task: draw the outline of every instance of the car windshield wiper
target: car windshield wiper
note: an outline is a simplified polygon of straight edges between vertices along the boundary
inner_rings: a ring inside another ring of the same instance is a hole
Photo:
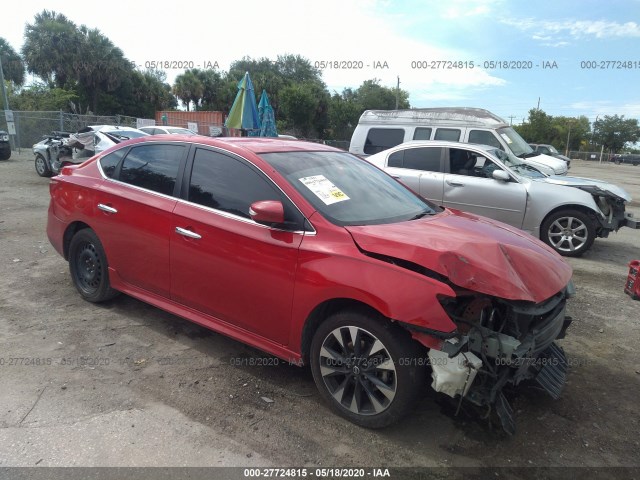
[[[529,153],[524,153],[517,156],[520,158],[527,158],[540,155],[538,152],[533,151]]]
[[[416,220],[424,217],[425,216],[434,214],[436,212],[427,211],[423,211],[425,212],[422,212],[409,219],[409,221]]]

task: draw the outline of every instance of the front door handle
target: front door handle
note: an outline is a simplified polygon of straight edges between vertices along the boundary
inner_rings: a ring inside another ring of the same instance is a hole
[[[446,180],[446,183],[451,186],[458,187],[462,187],[466,184],[457,181],[451,180]]]
[[[103,204],[99,203],[97,208],[107,213],[114,214],[118,213],[117,209],[114,208],[110,206]]]
[[[202,239],[201,235],[198,234],[190,230],[183,228],[179,227],[175,227],[175,232],[183,236],[190,238],[197,239]]]

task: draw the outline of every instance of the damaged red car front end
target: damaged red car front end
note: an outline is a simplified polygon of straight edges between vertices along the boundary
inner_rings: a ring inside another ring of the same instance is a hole
[[[534,237],[491,220],[432,205],[368,162],[340,150],[312,143],[246,138],[215,139],[179,135],[152,137],[123,143],[53,178],[47,232],[53,246],[69,263],[71,279],[81,296],[90,302],[105,302],[121,292],[296,364],[309,363],[320,394],[334,411],[358,425],[373,428],[388,426],[410,412],[428,381],[437,392],[497,414],[505,430],[513,434],[516,425],[504,388],[532,381],[557,399],[565,382],[567,360],[555,341],[563,337],[571,320],[566,314],[567,299],[572,295],[571,268],[559,255]]]

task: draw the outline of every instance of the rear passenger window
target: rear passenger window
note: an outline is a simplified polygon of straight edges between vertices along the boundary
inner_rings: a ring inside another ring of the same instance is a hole
[[[374,154],[403,143],[404,139],[404,129],[389,129],[371,128],[367,134],[363,151],[366,154]]]
[[[432,130],[431,128],[427,128],[419,127],[415,129],[414,133],[413,140],[429,140],[431,136]]]
[[[438,128],[435,135],[434,140],[454,141],[459,141],[460,139],[461,130],[457,129]]]
[[[185,147],[180,145],[145,145],[132,148],[125,158],[120,171],[120,180],[133,185],[167,195],[173,195],[179,166],[185,152]]]
[[[104,156],[100,160],[100,165],[104,174],[109,178],[113,178],[116,168],[122,159],[127,149],[124,148]]]
[[[413,148],[402,150],[395,152],[389,156],[388,163],[388,167],[395,167],[426,171],[430,171],[437,172],[441,171],[441,163],[440,163],[442,148],[428,147],[426,148]]]
[[[469,133],[468,143],[487,145],[504,150],[503,146],[501,144],[492,132],[480,130],[471,130]]]

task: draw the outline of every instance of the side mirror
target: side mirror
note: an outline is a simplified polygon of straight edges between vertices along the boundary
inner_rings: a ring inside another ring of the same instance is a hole
[[[492,176],[493,178],[497,180],[506,182],[510,180],[510,177],[508,173],[503,170],[497,169],[493,171]]]
[[[268,225],[279,224],[284,223],[284,209],[282,204],[280,201],[268,200],[263,201],[258,201],[251,204],[249,211],[250,217],[257,223]]]

